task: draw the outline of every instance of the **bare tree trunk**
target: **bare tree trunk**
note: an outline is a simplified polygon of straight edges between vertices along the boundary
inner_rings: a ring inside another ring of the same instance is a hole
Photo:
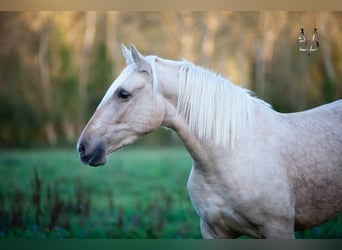
[[[121,53],[119,47],[118,41],[120,37],[118,39],[118,28],[117,30],[119,19],[119,13],[116,11],[112,11],[107,13],[106,20],[106,47],[108,48],[107,52],[108,56],[111,60],[111,61],[114,65],[118,60],[119,57],[120,59]],[[115,67],[115,71],[116,75],[118,75],[120,70],[120,67]]]
[[[194,60],[194,33],[193,35],[194,21],[193,14],[190,12],[183,12],[178,14],[179,24],[180,35],[181,45],[180,56],[185,59],[192,61]]]
[[[221,25],[222,21],[222,13],[216,12],[214,12],[210,11],[212,12],[207,12],[205,13],[206,17],[202,18],[205,20],[202,24],[202,31],[203,37],[202,35],[201,50],[201,59],[203,66],[205,66],[209,68],[213,68],[215,65],[215,63],[213,63],[214,54],[216,49],[215,39],[217,32],[219,29]]]
[[[321,12],[320,15],[320,22],[321,26],[320,29],[322,34],[323,40],[320,44],[322,48],[323,57],[324,63],[325,68],[329,78],[332,80],[336,80],[336,74],[333,66],[333,62],[331,56],[331,50],[330,43],[331,45],[330,37],[329,18],[329,13],[325,12]]]
[[[165,45],[166,50],[165,51],[165,55],[171,55],[175,57],[172,59],[180,59],[179,56],[184,57],[183,55],[180,55],[180,49],[181,45],[180,40],[180,32],[182,28],[180,22],[180,13],[179,13],[172,11],[164,11],[166,12],[162,12],[162,29],[168,31],[164,34],[166,35],[166,40],[171,42],[167,42]]]
[[[330,27],[331,21],[331,17],[328,12],[321,12],[320,15],[320,29],[318,30],[322,35],[318,38],[322,38],[320,44],[322,51],[324,66],[326,73],[328,79],[325,79],[324,82],[325,85],[324,88],[325,101],[333,101],[336,97],[336,73],[334,68],[334,64],[331,55],[331,41],[330,37],[331,31]],[[330,20],[330,25],[329,23]]]
[[[40,29],[39,36],[39,61],[40,75],[40,79],[42,94],[42,98],[44,113],[46,114],[44,124],[44,128],[47,139],[50,145],[56,145],[57,140],[56,132],[53,123],[49,117],[51,117],[52,108],[51,97],[51,88],[50,73],[48,59],[48,45],[49,29],[48,25],[49,17],[49,12],[40,12],[38,16]]]
[[[256,90],[261,97],[265,97],[266,71],[269,64],[272,60],[274,52],[275,46],[275,42],[278,35],[282,30],[287,21],[287,12],[270,12],[266,11],[260,13],[258,28],[258,32],[256,40],[255,56],[256,62],[256,81],[255,86]]]
[[[257,94],[263,98],[265,97],[265,92],[266,72],[266,53],[267,39],[266,37],[267,33],[270,33],[268,25],[269,21],[269,15],[271,15],[267,12],[262,12],[259,17],[258,32],[256,40],[255,54],[256,68],[256,72],[255,87]]]
[[[85,120],[85,111],[87,107],[87,103],[88,95],[87,90],[89,75],[89,65],[91,53],[95,37],[96,29],[96,25],[97,15],[95,11],[88,11],[86,14],[85,34],[84,35],[83,46],[80,64],[79,75],[79,104],[78,123],[78,127],[79,133],[84,126]]]

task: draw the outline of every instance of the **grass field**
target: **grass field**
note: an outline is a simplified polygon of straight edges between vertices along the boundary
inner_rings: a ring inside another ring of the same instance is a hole
[[[107,165],[102,167],[94,168],[81,164],[74,150],[58,150],[10,151],[0,152],[0,238],[201,238],[199,226],[199,219],[192,206],[186,188],[186,184],[191,165],[191,159],[184,148],[180,147],[173,148],[145,149],[132,147],[112,154]],[[296,233],[297,238],[342,238],[342,216],[317,228]]]

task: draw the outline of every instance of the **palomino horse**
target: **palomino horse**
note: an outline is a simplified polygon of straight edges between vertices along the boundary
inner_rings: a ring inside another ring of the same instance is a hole
[[[77,147],[81,159],[84,163],[94,166],[106,164],[108,154],[133,142],[138,138],[153,131],[160,126],[171,128],[177,133],[193,158],[193,164],[188,183],[188,189],[192,203],[200,218],[201,231],[204,238],[233,238],[243,235],[259,238],[294,238],[294,231],[314,227],[339,214],[342,210],[342,100],[303,112],[284,114],[276,112],[266,103],[250,95],[248,91],[232,84],[225,78],[187,62],[178,62],[164,59],[154,56],[142,56],[132,44],[129,50],[122,45],[123,54],[128,65],[110,87],[97,109],[80,136]]]

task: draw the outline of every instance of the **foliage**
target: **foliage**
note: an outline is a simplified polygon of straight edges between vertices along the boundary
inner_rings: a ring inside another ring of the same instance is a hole
[[[250,88],[260,97],[271,103],[275,109],[286,112],[302,110],[341,98],[342,94],[342,47],[340,42],[342,38],[342,12],[238,12],[216,11],[214,12],[0,12],[0,62],[0,116],[2,117],[0,127],[0,147],[24,147],[73,144],[110,84],[123,68],[124,64],[120,51],[120,43],[134,43],[144,53],[157,55],[175,60],[186,59],[200,65],[214,69],[228,77],[236,84],[242,84]],[[298,51],[298,32],[302,26],[305,30],[307,38],[311,38],[313,28],[317,27],[321,46],[318,51],[309,55]],[[157,134],[165,141],[171,141],[167,134]]]

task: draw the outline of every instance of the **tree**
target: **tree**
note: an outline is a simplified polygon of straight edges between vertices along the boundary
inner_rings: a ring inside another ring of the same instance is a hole
[[[89,65],[90,59],[95,37],[96,31],[96,25],[97,13],[93,11],[86,12],[85,21],[85,29],[84,36],[83,45],[80,64],[79,69],[79,101],[78,124],[78,132],[84,127],[85,119],[85,110],[87,107],[87,88],[89,76]]]

